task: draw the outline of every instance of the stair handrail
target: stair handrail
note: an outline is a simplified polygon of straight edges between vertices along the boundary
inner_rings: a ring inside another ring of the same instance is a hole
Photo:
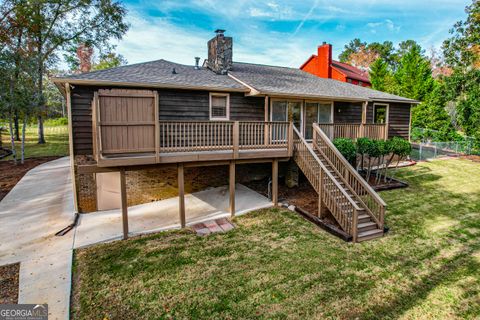
[[[386,206],[387,206],[383,199],[373,189],[365,180],[345,158],[333,144],[333,143],[315,122],[313,128],[316,134],[316,137],[321,139],[324,144],[329,148],[344,166],[343,166],[348,172],[348,177],[340,172],[339,168],[336,167],[332,161],[323,151],[318,145],[316,139],[313,139],[313,144],[322,154],[332,167],[344,180],[344,181],[349,188],[355,195],[360,202],[365,208],[367,213],[372,217],[380,228],[383,228],[384,224],[384,217]],[[347,178],[349,177],[353,178],[356,183],[363,187],[364,191],[370,196],[375,204],[375,206],[370,205],[363,200],[357,189],[351,186],[352,182]]]
[[[327,176],[336,188],[344,197],[353,210],[351,228],[351,232],[348,233],[352,235],[354,243],[357,239],[358,221],[358,212],[361,208],[339,183],[335,177],[329,171],[318,157],[310,146],[299,132],[295,126],[293,126],[293,130],[295,138],[299,139],[301,143],[312,157],[318,165],[320,169],[322,174]],[[324,188],[323,182],[320,178],[322,175],[319,175],[318,179],[320,183],[320,188],[322,191],[316,190],[318,191],[331,198],[328,202],[338,207],[337,199],[333,198],[328,192],[323,192]],[[341,224],[345,231],[346,226],[337,220]],[[294,148],[297,148],[296,144],[294,142]]]

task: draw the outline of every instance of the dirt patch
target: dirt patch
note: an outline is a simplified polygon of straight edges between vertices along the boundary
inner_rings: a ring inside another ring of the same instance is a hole
[[[386,182],[385,183],[384,176],[385,175],[380,175],[380,178],[378,182],[374,171],[370,176],[368,182],[371,187],[376,191],[392,190],[395,189],[408,187],[408,184],[399,180],[387,176]],[[362,174],[363,177],[366,181],[366,174]]]
[[[8,193],[28,171],[37,166],[43,163],[60,158],[58,157],[40,157],[38,158],[32,158],[26,159],[23,165],[21,164],[15,165],[13,161],[0,161],[0,200],[2,200]]]
[[[460,158],[470,160],[477,163],[480,163],[480,156],[478,155],[469,155],[467,156],[463,156]]]
[[[311,214],[316,215],[318,210],[318,196],[316,192],[310,184],[303,175],[300,175],[299,180],[299,187],[289,188],[284,183],[283,179],[279,179],[279,191],[278,189],[279,200],[287,202],[303,209],[307,211]],[[268,179],[262,179],[264,180],[255,181],[247,183],[246,184],[248,187],[265,196],[268,196]]]
[[[16,263],[17,264],[12,264],[8,265],[0,266],[0,304],[14,304],[18,303],[19,274],[19,270],[20,264]]]

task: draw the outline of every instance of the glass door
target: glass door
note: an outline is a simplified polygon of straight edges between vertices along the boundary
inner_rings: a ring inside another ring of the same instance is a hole
[[[272,108],[271,121],[287,121],[287,102],[285,101],[273,101],[272,104]]]
[[[291,121],[292,121],[294,126],[296,127],[299,132],[302,132],[302,103],[300,102],[289,102],[288,105],[289,113],[288,117],[290,122]]]
[[[272,101],[271,110],[271,121],[277,121],[284,122],[288,121],[288,105],[287,101]],[[275,141],[279,141],[287,139],[286,138],[286,132],[281,132],[285,130],[279,130],[278,127],[274,126],[275,127],[271,127],[271,139]]]
[[[329,103],[310,102],[306,102],[305,107],[305,120],[304,127],[305,125],[304,137],[308,140],[313,138],[313,123],[326,124],[330,124],[332,121],[332,111],[331,104]],[[325,131],[326,130],[328,131],[330,126],[328,125],[320,125],[321,129]]]
[[[305,105],[305,131],[304,138],[308,140],[313,138],[313,124],[314,122],[318,122],[318,103],[307,102]]]

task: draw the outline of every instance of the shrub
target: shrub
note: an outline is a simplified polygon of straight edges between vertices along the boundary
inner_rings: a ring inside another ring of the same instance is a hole
[[[65,117],[58,117],[60,118],[49,119],[45,120],[44,125],[45,126],[63,126],[68,124],[68,119]]]
[[[359,164],[358,168],[359,168],[363,169],[364,163],[364,157],[371,145],[372,141],[370,138],[364,137],[362,138],[358,138],[356,144],[357,149],[357,153],[361,155],[360,163]]]
[[[332,142],[335,146],[350,164],[355,165],[356,159],[356,148],[354,143],[353,140],[345,138],[337,138]]]
[[[391,140],[391,149],[393,153],[393,154],[397,155],[400,159],[405,157],[408,156],[411,152],[412,148],[410,142],[402,138],[398,137],[393,137]]]

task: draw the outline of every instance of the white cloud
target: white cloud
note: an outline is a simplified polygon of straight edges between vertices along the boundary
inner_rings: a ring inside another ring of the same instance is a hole
[[[390,19],[385,19],[384,21],[378,22],[370,22],[365,25],[370,29],[371,34],[372,33],[377,33],[378,29],[381,28],[385,28],[390,31],[395,33],[399,32],[401,27],[397,25]]]
[[[202,61],[207,57],[207,41],[213,37],[213,33],[189,26],[184,27],[175,25],[165,18],[146,18],[135,12],[131,11],[129,15],[130,29],[122,40],[118,42],[116,51],[121,54],[127,59],[129,64],[161,59],[184,64],[193,65],[195,56],[200,56]],[[233,52],[235,61],[240,61],[273,65],[299,67],[310,54],[312,43],[301,38],[284,41],[288,34],[276,32],[267,32],[257,31],[253,34],[248,31],[255,30],[253,25],[251,30],[233,34],[234,42]]]

